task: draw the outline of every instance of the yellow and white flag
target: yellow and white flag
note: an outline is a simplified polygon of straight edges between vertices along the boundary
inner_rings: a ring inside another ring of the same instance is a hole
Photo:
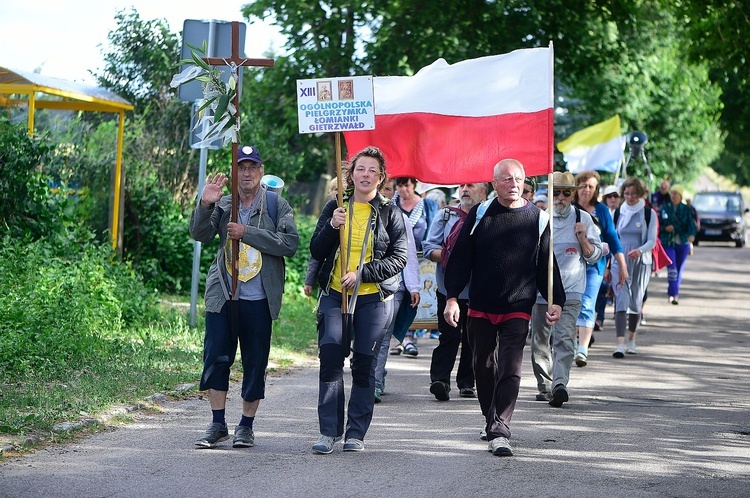
[[[576,132],[557,144],[558,150],[563,153],[563,157],[570,172],[574,174],[585,170],[594,170],[610,172],[616,172],[620,166],[623,156],[625,139],[621,132],[619,114],[614,117]]]

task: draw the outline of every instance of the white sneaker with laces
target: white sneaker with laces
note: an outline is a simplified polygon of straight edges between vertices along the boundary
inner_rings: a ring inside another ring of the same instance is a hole
[[[498,456],[512,456],[513,454],[512,448],[507,438],[503,437],[498,437],[488,442],[488,449],[493,455]]]
[[[618,344],[613,354],[614,359],[615,358],[624,358],[625,348],[624,344]]]
[[[628,342],[625,348],[625,353],[630,354],[637,354],[637,349],[635,341],[628,341]]]

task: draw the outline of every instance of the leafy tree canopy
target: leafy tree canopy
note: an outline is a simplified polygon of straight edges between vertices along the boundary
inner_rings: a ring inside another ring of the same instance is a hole
[[[628,128],[645,130],[650,138],[647,153],[657,176],[670,175],[687,181],[718,157],[723,145],[718,122],[722,107],[721,92],[704,61],[689,58],[685,48],[691,32],[687,13],[669,0],[628,0],[616,2],[570,1],[559,0],[487,2],[457,0],[450,2],[426,2],[422,0],[363,0],[359,2],[298,0],[254,0],[243,8],[243,14],[251,18],[272,18],[288,38],[286,47],[291,54],[283,60],[283,70],[270,72],[258,80],[258,87],[269,94],[291,91],[295,79],[355,74],[408,75],[441,57],[452,63],[465,59],[512,51],[521,48],[543,46],[555,42],[558,115],[557,139],[562,139],[574,131],[619,113]],[[274,113],[279,127],[285,118],[294,123],[297,117],[291,105],[285,114],[277,102]]]

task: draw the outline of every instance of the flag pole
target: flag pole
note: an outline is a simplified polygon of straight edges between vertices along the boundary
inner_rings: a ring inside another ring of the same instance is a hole
[[[342,169],[341,146],[341,132],[335,132],[335,154],[337,181],[337,201],[338,207],[343,207],[343,192]],[[348,261],[346,261],[346,255],[347,251],[344,251],[344,230],[339,230],[339,240],[340,244],[339,255],[340,255],[339,259],[342,278],[346,273],[346,269],[348,265]],[[342,289],[342,296],[341,309],[342,313],[346,313],[347,309],[347,291]]]
[[[553,282],[554,250],[553,252],[554,244],[553,215],[552,210],[554,199],[553,199],[548,203],[549,225],[550,229],[548,259],[548,273],[547,296],[548,310],[550,310],[553,303]],[[553,179],[553,173],[548,173],[548,201],[553,191],[554,186]]]
[[[614,184],[616,186],[617,186],[617,182],[619,178],[621,170],[623,169],[626,163],[626,161],[624,151],[624,147],[622,147],[621,150],[620,160],[620,164],[615,173]],[[624,178],[624,173],[623,176]]]
[[[548,274],[547,295],[548,311],[553,303],[553,267],[554,261],[553,242],[553,218],[552,211],[554,199],[550,196],[553,192],[554,182],[553,183],[554,166],[554,146],[550,146],[550,164],[548,176],[548,204],[547,209],[549,216],[549,222],[550,232],[548,258]],[[550,63],[550,100],[554,105],[554,53],[553,42],[549,41],[549,47],[551,52]],[[550,141],[554,143],[554,121],[550,133]]]

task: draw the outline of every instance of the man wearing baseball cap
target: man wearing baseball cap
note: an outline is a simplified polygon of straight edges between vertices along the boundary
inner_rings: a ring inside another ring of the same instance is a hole
[[[205,292],[206,326],[204,341],[204,365],[200,383],[200,390],[207,390],[213,416],[205,434],[194,443],[199,448],[211,448],[230,437],[224,415],[231,368],[234,361],[239,340],[243,372],[241,393],[242,401],[242,416],[234,431],[233,446],[239,448],[254,447],[253,423],[260,400],[264,398],[266,369],[269,358],[272,323],[279,316],[285,276],[285,257],[294,256],[298,246],[298,234],[291,208],[287,201],[260,183],[265,170],[257,147],[245,145],[238,149],[238,185],[230,187],[238,190],[237,222],[231,222],[232,195],[223,195],[229,178],[223,172],[208,176],[199,204],[192,213],[189,232],[195,240],[205,244],[220,236],[219,249],[207,275]],[[232,289],[232,240],[239,241],[238,289]]]

